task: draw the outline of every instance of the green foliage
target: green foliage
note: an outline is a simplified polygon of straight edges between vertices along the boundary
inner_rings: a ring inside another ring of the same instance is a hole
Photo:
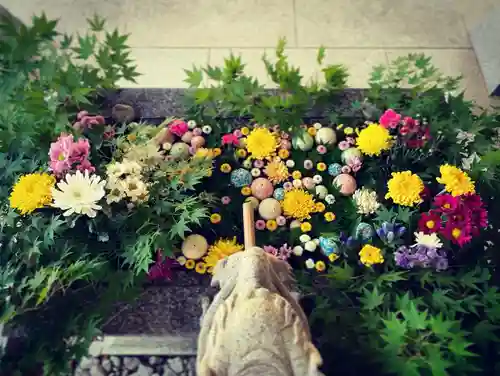
[[[187,77],[185,81],[191,86],[187,96],[188,114],[198,121],[211,124],[220,133],[227,132],[231,126],[230,122],[237,118],[249,118],[260,124],[269,125],[279,124],[284,129],[297,129],[304,121],[311,109],[315,108],[324,109],[340,90],[345,88],[348,75],[346,68],[341,65],[323,65],[325,56],[325,48],[320,48],[318,52],[317,61],[323,76],[321,82],[317,77],[305,84],[298,67],[292,65],[285,53],[286,40],[279,41],[273,60],[265,54],[262,58],[266,70],[273,84],[273,90],[268,89],[255,78],[245,74],[245,66],[240,57],[231,56],[225,60],[224,66],[200,68],[195,67],[191,70],[186,70]],[[205,75],[210,83],[205,87],[201,87]]]

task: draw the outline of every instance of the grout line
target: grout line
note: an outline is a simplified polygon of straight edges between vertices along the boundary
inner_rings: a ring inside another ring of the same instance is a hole
[[[301,46],[287,47],[286,50],[294,49],[299,50],[303,49],[316,50],[321,47],[331,50],[471,50],[473,46],[442,47],[444,46],[375,46],[337,46],[320,45],[316,46]],[[271,46],[266,46],[189,46],[130,46],[131,49],[139,49],[137,50],[146,49],[171,50],[202,50],[237,49],[272,49],[276,47],[276,45]]]
[[[292,0],[292,7],[293,17],[293,21],[294,41],[295,46],[297,47],[299,46],[298,35],[297,21],[296,4],[296,0]]]

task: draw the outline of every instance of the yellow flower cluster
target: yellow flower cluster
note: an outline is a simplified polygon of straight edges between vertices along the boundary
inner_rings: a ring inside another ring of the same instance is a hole
[[[445,186],[446,191],[450,193],[454,196],[458,196],[469,193],[475,193],[475,188],[474,183],[468,175],[468,174],[456,167],[448,164],[440,166],[441,177],[436,178],[437,181]]]
[[[424,185],[420,177],[410,171],[406,171],[402,172],[396,172],[392,173],[392,177],[388,182],[388,192],[385,197],[387,199],[391,198],[395,204],[406,206],[412,206],[422,202],[421,195],[424,189]]]
[[[52,201],[52,189],[55,184],[55,179],[53,176],[46,173],[33,173],[22,176],[14,186],[10,198],[10,207],[18,210],[22,215],[31,213],[35,210],[49,205]]]
[[[282,202],[282,206],[283,210],[285,216],[294,218],[300,221],[303,221],[311,218],[311,214],[316,211],[316,204],[314,200],[312,195],[306,191],[301,189],[292,189],[292,190],[285,192],[284,198]]]
[[[282,161],[276,160],[272,160],[274,161],[269,162],[264,171],[267,176],[269,181],[274,184],[278,184],[283,182],[288,179],[289,175],[290,175],[287,166]]]
[[[379,156],[382,151],[391,149],[392,143],[392,137],[387,129],[383,127],[378,124],[372,123],[365,128],[359,132],[356,142],[357,142],[357,148],[364,154],[371,156]]]
[[[361,263],[365,265],[366,266],[371,266],[375,264],[380,264],[384,262],[384,259],[382,254],[381,249],[368,244],[367,244],[362,247],[362,248],[359,253]]]

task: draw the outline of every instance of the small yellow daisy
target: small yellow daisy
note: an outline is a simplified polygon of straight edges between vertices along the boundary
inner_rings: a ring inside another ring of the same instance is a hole
[[[326,212],[325,214],[324,212],[324,217],[327,222],[331,222],[335,220],[336,217],[334,213],[332,212]]]
[[[300,226],[302,232],[308,232],[312,230],[312,225],[308,222],[303,222]]]
[[[238,149],[236,152],[237,157],[241,158],[245,158],[247,155],[247,153],[245,149]]]
[[[247,136],[250,132],[249,128],[248,127],[244,127],[240,130],[242,134],[242,135]]]
[[[321,202],[317,202],[315,205],[316,209],[316,213],[317,212],[321,213],[322,212],[326,209],[325,204]]]
[[[313,127],[309,127],[307,131],[310,134],[308,135],[315,136],[317,132],[317,130]]]
[[[278,152],[278,156],[282,159],[286,159],[288,158],[290,154],[288,150],[286,149],[280,149]]]
[[[188,259],[184,265],[187,269],[193,269],[195,268],[196,262],[194,260],[190,259]]]
[[[321,162],[319,163],[318,163],[316,167],[317,167],[317,170],[321,172],[326,170],[327,169],[327,165],[325,163]]]
[[[296,170],[297,171],[293,171],[292,174],[292,178],[296,180],[297,179],[301,179],[302,175],[300,171]]]
[[[267,230],[271,231],[275,231],[277,228],[277,224],[276,220],[272,219],[266,221],[266,226]]]
[[[325,271],[326,267],[326,265],[324,261],[317,261],[315,265],[315,267],[318,272],[322,272]]]
[[[245,196],[249,196],[252,192],[250,187],[246,186],[241,189],[241,194]]]
[[[339,255],[335,253],[331,253],[328,257],[330,262],[333,262],[337,260],[337,258],[338,260],[340,256]]]
[[[210,217],[210,220],[212,224],[216,224],[220,223],[222,218],[220,214],[216,213],[212,213]]]
[[[348,135],[352,135],[354,133],[354,129],[351,127],[346,127],[344,130],[344,134]]]
[[[205,274],[207,271],[207,265],[205,263],[201,262],[198,262],[195,267],[195,271],[200,274]]]
[[[213,150],[212,148],[212,152],[214,156],[215,157],[220,156],[222,152],[223,151],[219,148],[214,148]]]
[[[230,165],[227,163],[225,163],[220,166],[220,171],[224,173],[230,173],[232,169]]]

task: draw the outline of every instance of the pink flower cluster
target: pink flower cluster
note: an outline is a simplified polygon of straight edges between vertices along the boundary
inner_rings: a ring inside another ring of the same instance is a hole
[[[290,256],[292,253],[292,248],[288,246],[289,245],[285,243],[278,249],[273,246],[269,245],[263,247],[264,251],[278,258],[278,259],[286,261]]]
[[[63,133],[59,137],[56,142],[53,142],[50,147],[49,154],[50,159],[49,166],[56,176],[60,176],[73,169],[84,171],[94,172],[95,170],[90,161],[89,161],[90,145],[88,140],[82,138],[75,141],[73,135],[68,135]]]
[[[187,123],[182,120],[177,119],[173,121],[168,125],[168,127],[169,131],[173,134],[179,137],[181,137],[187,132],[188,132],[189,127],[188,127]]]
[[[95,116],[91,116],[87,111],[80,111],[77,115],[77,120],[73,125],[74,130],[82,131],[86,129],[90,129],[95,125],[103,125],[105,124],[105,120],[103,116],[99,115]]]
[[[379,120],[379,124],[386,128],[395,129],[399,127],[398,132],[400,136],[402,136],[407,147],[415,149],[423,147],[427,141],[431,138],[430,133],[430,127],[426,124],[421,124],[420,121],[407,116],[407,117],[402,118],[402,116],[391,109],[387,109]]]
[[[480,196],[476,194],[469,194],[455,197],[449,194],[443,194],[435,197],[434,202],[434,208],[427,213],[422,213],[419,222],[419,230],[428,233],[432,233],[437,232],[444,236],[445,238],[462,247],[466,243],[470,242],[473,237],[479,235],[481,229],[486,227],[488,223],[487,211],[485,208]]]

